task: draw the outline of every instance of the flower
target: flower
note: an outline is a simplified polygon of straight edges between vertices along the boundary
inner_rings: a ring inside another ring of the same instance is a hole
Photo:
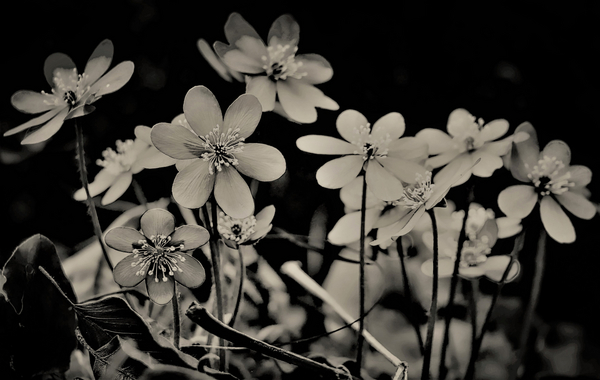
[[[108,39],[101,42],[93,52],[87,62],[84,72],[80,74],[70,57],[62,53],[51,54],[46,60],[44,66],[44,71],[46,78],[52,89],[51,93],[22,90],[16,92],[11,98],[12,105],[19,111],[30,114],[45,113],[4,133],[4,136],[9,136],[34,127],[41,126],[23,138],[21,144],[34,144],[47,140],[59,130],[65,120],[86,115],[94,110],[92,104],[102,96],[118,90],[127,83],[133,74],[134,64],[130,61],[123,61],[105,74],[112,60],[113,54],[113,43]]]
[[[225,244],[234,249],[239,245],[254,245],[268,233],[272,227],[271,223],[275,213],[275,207],[271,205],[266,207],[255,216],[253,215],[241,219],[233,218],[220,210],[217,227],[219,233],[224,239]]]
[[[200,286],[206,278],[204,269],[200,262],[187,252],[195,249],[205,244],[209,238],[208,230],[198,225],[186,225],[175,228],[175,217],[169,212],[158,207],[145,212],[140,219],[140,231],[130,227],[116,227],[108,231],[105,236],[105,241],[108,246],[119,251],[132,253],[116,264],[113,274],[115,281],[122,286],[132,287],[145,280],[146,286],[150,299],[157,304],[166,304],[174,297],[175,280],[187,288],[194,288]]]
[[[511,259],[509,255],[499,255],[489,256],[498,238],[504,238],[512,236],[522,231],[521,219],[515,218],[495,218],[494,212],[490,209],[486,209],[476,203],[470,203],[465,227],[466,239],[461,250],[461,257],[458,270],[458,274],[462,277],[469,279],[484,277],[496,282],[500,281]],[[460,214],[461,224],[452,223],[453,228],[447,229],[439,235],[439,251],[441,255],[439,262],[439,277],[449,277],[453,274],[460,231],[462,227],[462,218],[464,218],[464,212],[456,212],[452,214]],[[505,282],[510,282],[516,278],[520,270],[520,265],[518,261],[514,260]],[[421,269],[426,275],[433,276],[433,260],[429,259],[422,263]],[[433,240],[432,231],[424,233],[424,240],[431,250]]]
[[[513,185],[503,190],[498,197],[498,203],[500,210],[508,216],[520,218],[525,218],[531,213],[535,205],[539,203],[541,220],[549,236],[561,243],[570,243],[575,241],[576,236],[574,228],[563,208],[579,218],[590,219],[597,213],[593,203],[586,198],[587,191],[586,185],[591,182],[592,171],[588,168],[580,165],[570,165],[571,153],[567,144],[560,140],[550,141],[540,153],[536,131],[530,123],[524,122],[515,130],[529,134],[529,139],[521,142],[515,142],[511,154],[510,171],[514,178],[527,184]]]
[[[426,144],[420,140],[408,137],[400,139],[405,130],[404,119],[400,113],[392,112],[382,117],[372,126],[360,112],[353,110],[346,110],[339,115],[336,121],[337,130],[344,140],[328,136],[310,135],[300,137],[296,143],[297,147],[306,152],[318,154],[341,155],[344,156],[330,161],[317,170],[316,176],[318,183],[325,188],[335,189],[340,188],[349,183],[364,170],[368,187],[378,199],[388,201],[397,200],[402,195],[404,186],[401,182],[414,183],[415,173],[420,172],[424,174],[426,170],[417,162],[426,157]]]
[[[254,202],[249,188],[240,173],[260,181],[273,181],[282,176],[286,168],[285,159],[277,149],[267,145],[258,143],[245,143],[244,140],[254,132],[262,115],[260,103],[253,95],[247,94],[241,95],[229,106],[223,118],[218,102],[210,90],[203,86],[196,86],[189,90],[185,98],[183,108],[185,116],[191,130],[179,124],[159,123],[152,128],[151,137],[154,146],[163,153],[177,160],[191,160],[175,177],[172,189],[175,201],[186,208],[198,208],[204,205],[214,190],[215,200],[224,212],[234,218],[244,218],[254,213]]]
[[[481,118],[477,119],[464,109],[460,108],[455,110],[450,114],[447,125],[448,134],[433,128],[425,128],[416,134],[417,138],[422,139],[428,143],[430,155],[435,155],[425,162],[425,167],[438,168],[444,166],[434,177],[435,182],[443,182],[456,171],[462,171],[466,168],[472,166],[475,161],[482,160],[472,171],[468,171],[454,186],[462,184],[468,180],[472,174],[479,177],[490,177],[495,170],[503,166],[502,156],[508,153],[513,139],[523,139],[528,136],[522,134],[514,135],[498,141],[493,141],[502,136],[507,132],[509,125],[505,119],[498,119],[485,124]]]
[[[151,147],[145,140],[138,137],[134,140],[129,139],[124,141],[116,140],[116,151],[111,148],[108,148],[102,152],[103,159],[97,159],[96,164],[103,167],[95,177],[93,182],[89,184],[90,197],[93,197],[107,190],[101,201],[102,205],[110,204],[122,196],[129,187],[133,179],[133,175],[138,173],[145,168],[142,159],[144,155]],[[83,187],[75,192],[73,196],[75,200],[82,201],[88,199]],[[144,128],[150,128],[139,125],[136,129],[136,134],[141,134]]]
[[[317,118],[316,107],[332,110],[340,109],[338,104],[313,85],[326,82],[332,77],[333,71],[330,64],[322,56],[315,54],[296,55],[299,38],[299,24],[289,15],[283,15],[276,19],[269,30],[267,46],[263,41],[253,27],[238,13],[231,13],[225,25],[225,33],[228,44],[217,41],[214,45],[214,49],[225,65],[232,70],[246,75],[246,92],[254,95],[259,99],[263,111],[275,110],[277,101],[290,119],[300,123],[313,123]]]

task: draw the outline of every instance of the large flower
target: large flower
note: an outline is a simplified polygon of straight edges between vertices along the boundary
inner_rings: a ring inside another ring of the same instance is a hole
[[[432,128],[425,128],[417,133],[416,137],[427,142],[429,146],[429,154],[435,156],[428,159],[425,165],[435,169],[447,165],[434,176],[435,182],[444,182],[457,171],[461,171],[472,166],[475,161],[480,160],[479,164],[463,176],[460,181],[452,186],[457,186],[467,181],[472,174],[479,177],[490,177],[496,169],[502,167],[503,162],[501,157],[509,152],[513,138],[523,139],[528,136],[522,134],[510,136],[498,141],[494,141],[505,134],[510,126],[505,119],[498,119],[485,124],[481,118],[477,119],[466,110],[458,108],[450,114],[447,125],[448,134],[440,130]]]
[[[120,285],[130,287],[135,286],[144,280],[151,300],[159,304],[167,304],[174,296],[174,280],[189,288],[194,288],[200,286],[206,278],[204,268],[198,260],[186,252],[193,250],[205,244],[209,238],[209,232],[204,228],[197,225],[186,225],[175,228],[175,218],[171,213],[163,209],[156,208],[149,210],[143,214],[140,220],[140,231],[130,227],[116,227],[106,232],[105,241],[108,246],[119,251],[131,253],[117,264],[114,269],[114,279]]]
[[[172,189],[175,201],[186,208],[198,208],[204,205],[213,191],[215,199],[224,212],[235,218],[244,218],[254,213],[254,201],[246,181],[241,177],[240,173],[260,181],[273,181],[282,176],[286,168],[284,156],[275,148],[261,143],[244,143],[245,139],[252,134],[257,126],[262,114],[260,103],[253,95],[245,94],[237,98],[229,107],[223,116],[219,105],[212,92],[203,86],[196,86],[189,90],[185,98],[183,108],[185,116],[191,130],[179,124],[159,123],[152,128],[151,137],[154,146],[163,153],[177,160],[191,160],[176,176]]]
[[[318,154],[339,155],[344,156],[330,161],[317,170],[316,176],[318,183],[325,188],[335,189],[340,188],[349,183],[360,174],[364,167],[367,184],[369,188],[377,198],[387,201],[393,201],[400,198],[404,188],[402,181],[409,183],[415,183],[415,173],[425,174],[425,169],[417,162],[426,157],[427,143],[412,137],[400,138],[405,130],[404,119],[400,113],[392,112],[382,117],[372,126],[362,114],[354,110],[346,110],[339,115],[336,122],[336,126],[339,133],[346,141],[329,136],[311,135],[300,137],[297,141],[298,148],[306,152]]]
[[[133,73],[134,65],[131,61],[125,61],[119,64],[105,74],[112,61],[114,47],[110,40],[104,40],[96,48],[88,60],[83,73],[79,74],[77,69],[70,57],[62,53],[54,53],[47,58],[44,65],[44,71],[46,78],[52,89],[51,93],[22,90],[16,92],[11,99],[12,105],[21,112],[32,114],[45,113],[27,122],[4,133],[6,137],[40,125],[35,131],[30,133],[22,140],[21,144],[33,144],[47,140],[59,130],[65,120],[86,115],[94,110],[92,104],[102,96],[118,90],[129,81]]]
[[[514,178],[528,184],[514,185],[506,188],[499,194],[498,201],[499,208],[508,216],[520,218],[525,218],[530,214],[535,206],[539,203],[542,223],[548,234],[555,240],[561,243],[572,243],[576,237],[574,228],[563,208],[579,218],[590,219],[597,213],[593,203],[588,200],[585,195],[587,191],[585,187],[591,180],[592,173],[589,168],[579,165],[570,165],[571,153],[567,144],[559,140],[554,140],[548,143],[540,153],[536,132],[531,124],[526,122],[517,127],[516,131],[529,134],[529,139],[514,144],[511,154],[510,170]]]
[[[326,82],[332,77],[333,71],[330,65],[322,56],[315,54],[296,55],[299,38],[299,24],[289,15],[281,15],[271,26],[266,45],[252,26],[239,13],[231,13],[225,25],[225,33],[228,44],[221,42],[215,42],[214,49],[224,64],[235,72],[246,74],[246,92],[255,95],[260,101],[263,111],[273,111],[278,100],[288,118],[300,123],[311,123],[317,120],[316,107],[332,110],[338,110],[338,104],[313,85]]]

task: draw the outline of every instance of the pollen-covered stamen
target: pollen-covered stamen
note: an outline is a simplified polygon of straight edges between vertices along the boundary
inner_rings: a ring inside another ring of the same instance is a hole
[[[201,157],[206,161],[210,161],[209,170],[209,174],[214,174],[214,169],[221,171],[223,165],[227,167],[238,164],[238,160],[235,156],[235,153],[243,152],[244,140],[245,139],[239,136],[240,128],[233,129],[229,128],[226,132],[221,132],[220,127],[217,125],[211,132],[204,137],[200,136],[202,142],[202,146],[208,151],[201,154]]]
[[[543,156],[528,174],[528,178],[531,180],[540,196],[545,196],[552,193],[558,195],[566,192],[576,184],[570,181],[571,175],[569,171],[562,173],[562,169],[566,168],[561,160],[556,159],[556,157]]]
[[[362,125],[354,129],[356,140],[351,141],[351,143],[360,149],[354,151],[354,154],[362,155],[364,161],[379,157],[387,157],[388,151],[388,145],[391,141],[389,133],[378,139],[371,134],[371,126],[368,122],[365,126]]]
[[[59,105],[61,100],[67,103],[70,107],[74,107],[84,96],[84,95],[90,88],[90,84],[86,84],[88,76],[86,73],[79,75],[76,68],[70,70],[64,69],[56,69],[53,78],[54,87],[52,89],[52,93],[56,96],[43,101],[47,104]],[[43,90],[41,94],[46,94]]]
[[[133,140],[129,139],[124,141],[118,140],[116,142],[116,151],[111,148],[108,148],[102,152],[103,159],[97,159],[96,164],[106,169],[114,174],[118,174],[129,171],[137,158],[137,152],[133,149],[131,149],[134,144]]]
[[[256,220],[255,216],[251,216],[241,219],[233,218],[220,211],[219,216],[218,225],[217,227],[219,232],[223,238],[233,241],[239,244],[246,242],[255,231],[254,227],[256,226]]]
[[[433,191],[434,186],[431,182],[431,172],[427,171],[424,177],[420,172],[416,176],[416,183],[413,185],[404,188],[403,194],[399,201],[403,205],[411,209],[415,209],[425,204],[429,199]]]
[[[131,264],[132,267],[140,267],[136,274],[138,276],[154,276],[154,281],[157,282],[161,281],[165,282],[169,280],[168,276],[174,276],[175,272],[183,272],[178,263],[185,262],[186,258],[184,254],[178,253],[185,248],[183,243],[173,244],[170,236],[160,235],[156,235],[144,240],[140,240],[134,245],[137,248],[133,249],[134,258],[139,259]]]
[[[262,56],[261,59],[265,63],[262,67],[266,72],[267,76],[274,81],[280,80],[285,80],[289,77],[299,79],[307,75],[307,72],[299,70],[304,62],[294,60],[297,49],[297,45],[292,48],[289,44],[283,45],[279,44],[275,46],[267,46],[268,56]]]

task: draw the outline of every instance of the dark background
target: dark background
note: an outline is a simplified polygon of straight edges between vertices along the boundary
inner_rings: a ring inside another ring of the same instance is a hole
[[[395,9],[367,5],[329,8],[296,2],[265,3],[260,9],[250,5],[237,6],[224,2],[188,2],[127,0],[119,1],[82,1],[12,2],[0,12],[1,44],[0,129],[1,133],[30,119],[10,106],[10,96],[19,89],[49,90],[43,74],[43,62],[49,54],[59,51],[70,55],[81,71],[95,46],[106,37],[113,41],[115,48],[113,64],[130,59],[137,69],[129,83],[119,91],[98,101],[95,113],[80,119],[86,135],[86,152],[91,180],[99,169],[94,163],[106,147],[113,147],[116,139],[134,138],[133,127],[171,120],[181,110],[186,91],[196,85],[205,85],[217,96],[223,110],[245,89],[242,84],[224,82],[203,59],[196,48],[197,38],[225,41],[223,27],[230,12],[238,11],[265,39],[271,24],[280,14],[290,12],[301,25],[299,53],[319,53],[334,67],[334,77],[319,88],[340,104],[340,111],[320,110],[316,124],[295,125],[274,114],[265,114],[254,138],[279,148],[287,158],[288,174],[284,180],[260,188],[257,209],[274,202],[278,210],[274,224],[296,233],[306,234],[313,211],[322,203],[328,203],[333,223],[342,213],[338,192],[319,188],[313,174],[327,159],[299,153],[294,141],[303,134],[335,134],[335,118],[344,109],[357,109],[372,122],[392,110],[402,113],[408,126],[405,135],[412,136],[426,126],[445,130],[447,117],[454,108],[462,107],[487,121],[502,117],[510,121],[511,132],[524,120],[536,126],[541,146],[554,139],[562,139],[572,148],[572,163],[589,166],[595,174],[599,170],[597,132],[600,76],[598,72],[600,3],[593,1],[566,2],[525,1],[481,5],[453,2],[435,6],[418,2],[395,2]],[[0,138],[2,241],[0,248],[2,263],[19,243],[36,232],[48,236],[66,256],[94,233],[84,204],[71,200],[72,192],[80,187],[74,156],[74,129],[69,121],[39,152],[19,145],[22,135]],[[597,342],[599,334],[596,306],[600,303],[597,238],[600,225],[598,216],[590,221],[574,220],[578,241],[564,246],[550,240],[539,310],[545,321],[567,321],[582,326],[590,342]],[[169,195],[175,168],[142,171],[137,178],[150,201]],[[481,182],[488,189],[475,194],[478,200],[493,208],[498,192],[515,182],[503,169],[491,179]],[[102,208],[99,212],[103,229],[119,214]],[[599,190],[596,178],[589,186],[595,201]],[[122,199],[136,201],[132,189]],[[524,256],[524,271],[531,265]]]

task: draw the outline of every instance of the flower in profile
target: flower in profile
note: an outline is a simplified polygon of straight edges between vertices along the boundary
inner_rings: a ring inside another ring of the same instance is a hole
[[[492,281],[499,282],[502,278],[511,260],[509,255],[490,255],[494,246],[499,238],[505,238],[513,236],[522,230],[521,219],[504,217],[496,219],[494,212],[490,209],[486,209],[475,203],[471,203],[467,215],[467,219],[465,227],[466,239],[463,244],[458,270],[458,274],[463,278],[470,279],[485,277]],[[439,277],[449,277],[453,274],[460,231],[462,223],[452,229],[447,229],[439,235],[439,248],[440,252],[439,265]],[[514,260],[505,281],[510,282],[516,278],[520,270],[520,265],[518,261]],[[426,275],[433,276],[433,260],[429,259],[422,263],[421,269]],[[424,233],[424,240],[431,250],[432,247],[432,231]],[[464,216],[464,212],[455,212],[455,214],[462,214],[460,220]]]
[[[505,189],[499,194],[498,203],[500,210],[510,217],[525,218],[531,213],[535,206],[539,203],[541,220],[549,236],[561,243],[570,243],[575,241],[576,235],[573,225],[563,208],[579,218],[590,219],[597,213],[593,203],[587,199],[587,186],[591,181],[592,172],[589,168],[579,165],[570,165],[571,157],[570,149],[566,143],[560,140],[550,141],[540,153],[536,131],[530,123],[524,122],[515,130],[529,134],[529,139],[514,143],[511,154],[510,171],[514,178],[527,184],[514,185]]]
[[[205,244],[209,239],[208,231],[203,227],[195,225],[186,225],[175,228],[175,218],[171,213],[163,209],[155,208],[145,212],[140,219],[140,231],[130,227],[116,227],[106,232],[105,241],[108,246],[119,251],[131,253],[114,267],[114,279],[120,285],[130,287],[135,286],[144,280],[151,300],[158,304],[166,304],[173,298],[176,281],[186,287],[193,288],[200,286],[206,278],[204,269],[200,262],[187,252],[195,249]]]
[[[109,40],[104,40],[95,49],[88,60],[84,72],[80,74],[70,57],[62,53],[51,54],[46,60],[44,66],[44,72],[47,80],[52,89],[51,93],[22,90],[16,92],[11,98],[11,103],[17,110],[29,114],[45,113],[4,133],[4,137],[39,126],[34,132],[28,131],[28,135],[22,140],[21,144],[34,144],[47,140],[60,129],[65,120],[85,115],[95,110],[91,104],[104,95],[118,90],[127,83],[133,74],[134,64],[130,61],[122,62],[106,73],[111,63],[113,55],[113,43]]]
[[[154,126],[151,132],[151,138],[155,147],[163,153],[177,160],[190,160],[177,175],[174,181],[172,190],[175,201],[186,208],[198,208],[204,205],[214,190],[215,200],[224,212],[234,218],[244,218],[254,213],[254,201],[246,181],[241,177],[240,173],[260,181],[273,181],[282,176],[286,168],[285,159],[277,149],[261,143],[245,143],[244,140],[254,132],[262,115],[260,103],[253,95],[245,94],[237,98],[226,111],[224,117],[215,96],[205,86],[196,86],[189,90],[185,98],[183,108],[185,116],[191,130],[179,124],[159,123]]]
[[[259,212],[256,216],[252,215],[242,219],[233,218],[220,210],[217,227],[219,233],[224,240],[225,244],[232,248],[236,249],[240,245],[254,245],[265,236],[273,228],[271,223],[274,217],[275,211],[275,207],[271,205],[266,207]]]
[[[333,76],[333,71],[328,61],[318,54],[306,54],[296,55],[299,39],[299,24],[289,15],[283,15],[276,19],[270,29],[266,45],[253,27],[239,13],[231,13],[225,25],[225,34],[228,44],[217,41],[214,45],[214,49],[221,60],[232,72],[238,72],[246,75],[246,92],[254,95],[259,99],[263,111],[271,111],[276,109],[276,104],[280,104],[286,116],[297,123],[313,123],[317,118],[316,107],[332,110],[338,110],[338,104],[314,86],[328,81]]]
[[[469,171],[453,186],[457,186],[467,181],[472,174],[479,177],[490,177],[495,170],[503,166],[502,156],[508,153],[514,139],[522,140],[528,136],[521,134],[517,134],[498,141],[494,141],[508,132],[509,124],[505,119],[497,119],[485,124],[481,118],[477,119],[466,110],[459,107],[450,114],[447,125],[448,134],[440,130],[432,128],[425,128],[417,133],[416,137],[427,142],[429,146],[429,154],[435,156],[430,158],[425,162],[425,166],[435,169],[444,166],[434,177],[435,182],[445,182],[455,171],[461,171],[472,166],[475,161],[480,160],[479,164]]]
[[[415,183],[415,173],[425,173],[425,168],[420,165],[419,161],[426,157],[427,147],[426,143],[413,137],[400,138],[405,130],[404,119],[400,113],[392,112],[382,117],[372,126],[360,112],[353,110],[346,110],[339,115],[336,121],[337,130],[344,140],[328,136],[310,135],[300,137],[296,143],[298,148],[306,152],[317,154],[338,155],[344,156],[330,161],[317,170],[316,176],[318,183],[325,188],[335,189],[340,188],[351,182],[364,168],[367,185],[376,197],[385,201],[393,201],[399,199],[403,193],[403,181],[407,183]]]

